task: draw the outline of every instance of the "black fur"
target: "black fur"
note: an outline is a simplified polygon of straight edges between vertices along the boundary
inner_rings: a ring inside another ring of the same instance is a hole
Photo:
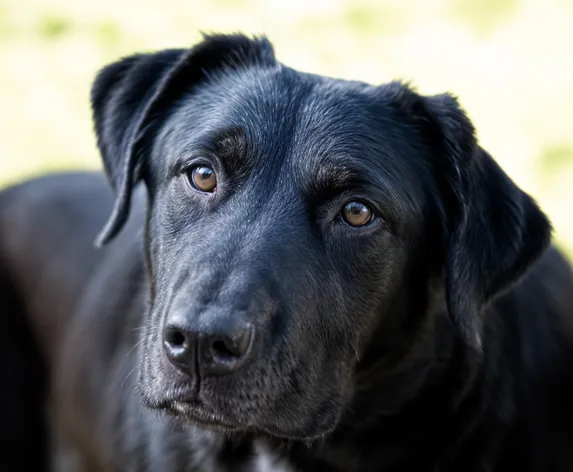
[[[565,259],[550,244],[550,223],[530,196],[520,190],[477,142],[472,124],[452,95],[423,96],[404,84],[368,85],[297,72],[277,62],[267,39],[235,36],[210,36],[194,48],[127,57],[101,70],[92,88],[92,105],[98,144],[113,194],[99,174],[63,174],[29,181],[0,193],[0,299],[3,325],[20,337],[29,324],[31,332],[18,348],[6,341],[0,348],[15,361],[1,364],[0,377],[5,378],[18,361],[36,379],[36,357],[50,367],[50,410],[60,446],[77,450],[87,470],[131,471],[251,470],[264,449],[297,471],[403,471],[408,466],[421,471],[569,471],[573,465],[572,353],[573,275]],[[163,351],[163,326],[174,312],[193,328],[209,333],[244,322],[256,327],[251,356],[245,366],[228,376],[188,376],[170,365]],[[21,381],[2,392],[22,419],[20,444],[46,447],[35,425],[43,424],[39,401]],[[198,194],[185,180],[186,171],[196,163],[214,168],[218,181],[215,194]],[[349,199],[367,202],[376,215],[366,227],[354,228],[341,221],[340,210]],[[4,430],[15,427],[13,416],[1,412]]]

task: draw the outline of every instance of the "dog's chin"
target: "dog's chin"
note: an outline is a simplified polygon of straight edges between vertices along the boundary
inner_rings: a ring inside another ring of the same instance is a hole
[[[231,414],[217,411],[199,400],[193,392],[188,391],[184,393],[180,390],[158,397],[151,397],[142,392],[141,400],[145,407],[163,412],[179,423],[211,431],[228,434],[238,433],[242,434],[253,433],[280,440],[311,442],[317,440],[322,439],[333,431],[338,423],[340,414],[334,410],[320,416],[320,421],[311,414],[300,416],[307,419],[304,423],[285,421],[284,415],[275,418],[269,411],[269,415],[262,415],[265,421],[247,421],[243,419],[234,418]]]
[[[289,401],[269,404],[265,401],[255,405],[251,404],[248,409],[252,413],[241,412],[241,405],[231,406],[240,400],[219,398],[216,391],[205,392],[197,382],[181,378],[172,378],[168,380],[161,372],[151,376],[142,374],[147,370],[141,369],[139,379],[139,390],[142,403],[147,408],[165,413],[179,423],[204,429],[224,433],[254,433],[281,440],[310,442],[322,439],[334,431],[338,425],[342,411],[343,398],[340,392],[317,392],[322,398],[316,398],[309,404],[309,398],[301,399],[294,391]],[[273,397],[261,395],[261,399]],[[227,405],[224,409],[219,405]]]
[[[196,389],[184,386],[177,388],[170,389],[161,393],[147,388],[144,382],[140,386],[140,398],[144,407],[165,413],[180,423],[193,425],[202,429],[206,429],[221,432],[231,432],[245,429],[245,425],[228,415],[214,410],[199,399]]]
[[[213,412],[198,403],[183,402],[173,401],[162,410],[177,421],[202,429],[227,434],[239,433],[243,434],[254,433],[281,440],[310,442],[322,439],[327,436],[334,430],[337,423],[337,415],[332,415],[331,419],[325,422],[325,418],[319,427],[315,425],[284,425],[279,421],[273,422],[271,418],[262,425],[253,424],[232,419],[225,415]]]
[[[191,425],[204,429],[225,433],[229,433],[246,430],[248,426],[229,416],[215,411],[203,403],[199,401],[193,393],[189,393],[184,395],[179,392],[158,396],[151,396],[142,391],[141,398],[142,403],[146,408],[162,412],[173,418],[179,423]]]

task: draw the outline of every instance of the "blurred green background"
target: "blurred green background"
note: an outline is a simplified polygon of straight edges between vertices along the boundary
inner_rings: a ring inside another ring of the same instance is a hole
[[[535,196],[553,220],[559,244],[573,254],[573,111],[573,0],[305,0],[0,0],[0,185],[47,170],[99,167],[87,97],[94,73],[106,63],[131,52],[189,45],[198,40],[200,31],[266,33],[274,43],[280,61],[307,71],[380,83],[396,78],[410,80],[424,93],[436,93],[448,90],[456,93],[476,125],[481,142],[519,184]]]

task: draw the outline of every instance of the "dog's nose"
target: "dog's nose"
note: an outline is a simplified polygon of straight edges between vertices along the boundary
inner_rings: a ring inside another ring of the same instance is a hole
[[[250,325],[245,325],[239,329],[235,328],[232,333],[200,332],[171,322],[164,329],[164,348],[167,356],[173,365],[187,375],[193,375],[197,371],[202,376],[216,376],[230,374],[241,368],[247,361],[252,351],[253,340],[255,335],[254,328]]]

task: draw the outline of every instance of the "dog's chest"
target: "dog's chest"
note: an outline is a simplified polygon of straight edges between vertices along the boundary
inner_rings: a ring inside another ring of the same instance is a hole
[[[296,472],[294,468],[290,465],[286,459],[274,453],[262,442],[257,442],[255,445],[255,462],[253,465],[253,472]]]
[[[197,429],[192,429],[188,432],[187,443],[191,447],[182,453],[178,459],[185,457],[184,461],[178,461],[179,465],[177,469],[186,472],[296,472],[298,471],[288,463],[287,459],[274,452],[261,440],[248,441],[241,444],[232,444],[219,434]],[[170,445],[176,449],[186,449],[179,443],[180,448],[175,447],[175,443]]]

